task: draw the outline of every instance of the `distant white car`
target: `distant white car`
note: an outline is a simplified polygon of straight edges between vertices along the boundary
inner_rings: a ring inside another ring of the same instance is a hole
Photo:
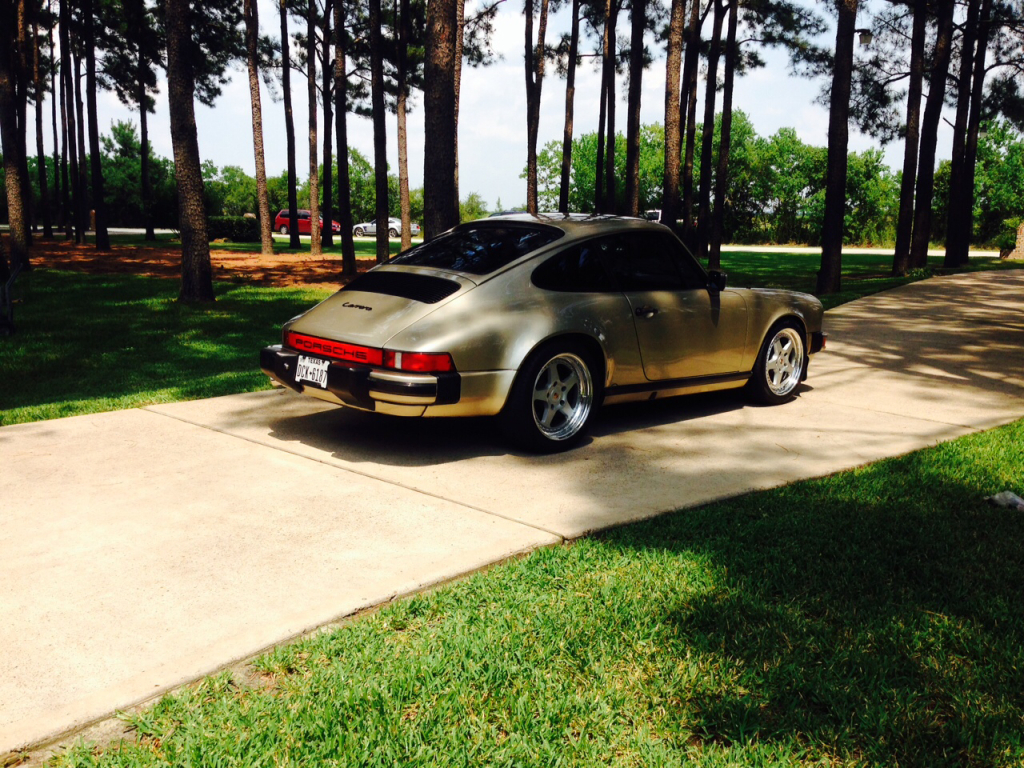
[[[353,233],[355,237],[371,236],[375,236],[377,232],[376,225],[376,220],[358,224],[353,227]],[[388,233],[390,238],[396,238],[400,236],[402,232],[402,224],[400,219],[391,217],[388,221]],[[410,226],[410,232],[414,237],[420,233],[420,227],[416,222],[412,222]]]

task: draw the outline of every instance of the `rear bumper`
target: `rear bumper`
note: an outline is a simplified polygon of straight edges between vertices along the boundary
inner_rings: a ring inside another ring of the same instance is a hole
[[[458,373],[418,374],[384,370],[338,362],[330,362],[327,369],[327,386],[324,390],[309,382],[297,382],[295,376],[298,365],[298,353],[273,345],[260,351],[260,369],[272,379],[298,392],[305,392],[321,398],[325,392],[333,396],[338,402],[365,410],[378,410],[378,404],[418,407],[451,405],[459,402],[461,395],[461,377]]]

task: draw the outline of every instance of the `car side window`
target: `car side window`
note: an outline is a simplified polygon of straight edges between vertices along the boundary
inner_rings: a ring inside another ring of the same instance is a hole
[[[310,218],[310,213],[308,212],[300,212],[298,216],[299,219],[306,220]]]
[[[547,290],[567,292],[607,292],[616,290],[616,285],[608,268],[603,252],[607,247],[607,237],[575,245],[550,258],[533,271],[532,280],[537,287]]]
[[[628,233],[609,238],[609,255],[614,273],[622,291],[682,290],[688,287],[669,250],[658,238],[647,233]]]
[[[657,241],[651,246],[664,249],[671,257],[683,277],[684,287],[689,289],[704,288],[708,285],[707,275],[694,257],[684,245],[671,235],[666,233],[650,233],[642,236]]]

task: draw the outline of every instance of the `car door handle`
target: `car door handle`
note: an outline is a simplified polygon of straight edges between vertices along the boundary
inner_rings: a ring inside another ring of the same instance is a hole
[[[657,308],[650,306],[640,306],[635,309],[635,316],[649,319],[655,316],[658,312]]]

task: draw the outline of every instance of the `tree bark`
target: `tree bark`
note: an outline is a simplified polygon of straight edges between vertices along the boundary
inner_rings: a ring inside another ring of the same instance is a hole
[[[17,96],[17,70],[15,61],[14,36],[6,33],[0,35],[0,145],[3,155],[11,251],[10,268],[29,265],[28,204],[24,194],[25,185],[23,177],[22,144],[19,134]],[[14,24],[16,9],[10,0],[0,0],[0,20]]]
[[[933,197],[937,132],[944,100],[953,31],[954,0],[942,0],[939,6],[938,26],[929,85],[929,92],[922,121],[921,144],[915,203],[915,213],[910,255],[910,266],[915,269],[927,266],[927,254],[931,231],[931,209]]]
[[[920,135],[920,111],[924,65],[924,54],[927,23],[927,0],[915,0],[911,43],[910,70],[907,103],[907,117],[905,147],[894,257],[892,275],[897,276],[906,275],[909,266],[910,246],[913,226],[914,198]]]
[[[291,68],[286,0],[279,0],[282,62],[282,87],[285,115],[286,139],[288,170],[289,228],[289,247],[297,250],[300,246],[298,226],[297,175],[296,146],[290,80]]]
[[[718,63],[721,51],[721,36],[725,15],[722,0],[714,0],[714,11],[713,28],[707,63],[707,82],[705,95],[702,137],[696,255],[702,261],[707,260],[710,234],[711,180]]]
[[[465,11],[465,0],[456,0],[456,14],[454,94],[455,129],[454,190],[454,221],[461,222],[460,194],[458,126],[459,122],[461,87],[461,79],[463,59],[464,43]]]
[[[179,301],[187,303],[214,301],[206,215],[204,207],[203,184],[194,110],[194,76],[190,63],[191,33],[190,0],[166,0],[167,64],[168,98],[176,177],[178,185],[179,227],[182,246],[182,280]]]
[[[681,164],[681,68],[686,4],[686,0],[672,0],[667,43],[664,129],[665,133],[664,176],[660,221],[674,229],[679,216],[679,187]],[[699,0],[691,0],[696,4]]]
[[[459,222],[455,214],[458,204],[454,182],[457,127],[455,112],[455,34],[457,29],[456,0],[429,0],[427,10],[424,104],[425,135],[424,150],[424,239],[434,238]]]
[[[605,155],[605,212],[610,213],[617,213],[618,202],[615,167],[615,83],[617,50],[615,33],[619,9],[618,0],[613,0],[609,5],[611,11],[611,15],[608,21],[609,26],[609,41],[610,47],[607,61],[606,102]]]
[[[568,213],[569,209],[569,202],[573,130],[575,86],[575,79],[578,55],[580,0],[572,0],[572,12],[569,51],[568,55],[562,159],[559,194],[559,212]]]
[[[69,0],[60,0],[60,21],[61,67],[64,83],[64,102],[67,117],[65,146],[67,147],[70,164],[70,185],[71,193],[69,217],[73,224],[75,242],[82,245],[85,241],[85,224],[83,213],[85,209],[83,199],[85,191],[82,187],[82,179],[79,169],[79,159],[77,138],[78,134],[75,101],[74,74],[72,62],[73,57],[70,44],[70,13],[68,7]],[[70,186],[65,182],[66,189]]]
[[[27,237],[31,246],[32,233],[35,229],[33,195],[28,167],[28,99],[31,74],[30,59],[29,22],[30,8],[28,0],[17,0],[17,20],[16,73],[15,90],[16,96],[18,129],[17,134],[20,145],[19,155],[21,164],[20,180],[23,188],[22,193],[26,207]],[[26,261],[25,268],[31,268]]]
[[[725,56],[724,80],[721,131],[715,187],[715,202],[713,210],[709,249],[708,268],[718,270],[721,265],[721,249],[724,227],[724,214],[728,184],[728,168],[730,155],[734,84],[736,61],[739,52],[736,41],[738,21],[738,0],[733,0],[730,4]]]
[[[321,69],[321,95],[324,111],[323,158],[322,162],[323,170],[322,206],[321,213],[324,223],[322,239],[322,247],[334,247],[333,224],[334,220],[333,199],[333,142],[332,138],[333,108],[331,93],[331,86],[333,71],[330,53],[331,29],[331,0],[325,0],[323,23],[321,31],[322,46]]]
[[[545,45],[549,0],[541,0],[536,49],[533,42],[533,0],[525,0],[525,65],[527,108],[527,211],[532,214],[538,214],[537,146],[539,127],[540,107],[545,66]]]
[[[334,0],[335,61],[334,68],[335,85],[334,90],[336,118],[335,124],[337,144],[338,176],[338,209],[341,231],[343,274],[348,277],[355,276],[357,269],[354,245],[350,198],[351,192],[349,169],[349,156],[347,136],[347,90],[345,9],[344,0]]]
[[[965,152],[964,195],[958,214],[962,219],[960,226],[965,235],[958,254],[960,266],[966,265],[969,261],[969,246],[973,231],[973,216],[976,166],[983,91],[986,74],[986,58],[991,29],[991,0],[982,0],[976,55],[973,66],[971,102],[968,123]]]
[[[90,151],[92,191],[92,200],[95,213],[95,240],[97,251],[110,251],[110,242],[107,228],[105,194],[98,124],[95,43],[95,21],[92,0],[84,0],[83,13],[85,18],[86,68],[86,91],[88,106],[88,127]]]
[[[837,0],[838,19],[834,69],[830,100],[825,200],[825,207],[822,229],[822,256],[817,282],[817,295],[839,292],[841,288],[841,264],[844,229],[848,156],[848,130],[853,62],[854,41],[858,0]]]
[[[51,28],[47,35],[49,41],[50,55],[50,75],[51,111],[54,179],[53,209],[56,213],[54,222],[59,228],[62,224],[64,219],[64,210],[62,206],[63,194],[63,189],[61,185],[61,166],[59,158],[60,139],[59,139],[57,114],[59,93],[57,83],[57,71],[58,67]]]
[[[78,166],[80,198],[78,202],[79,209],[78,214],[81,221],[81,237],[80,244],[86,244],[86,233],[90,230],[91,224],[89,212],[91,198],[87,166],[87,154],[85,148],[86,121],[81,90],[81,76],[80,58],[73,54],[74,81],[74,101],[76,116],[77,142],[79,161]]]
[[[45,154],[43,136],[44,132],[43,123],[43,97],[44,91],[40,65],[40,53],[38,21],[33,19],[33,75],[35,95],[36,146],[37,158],[37,168],[38,182],[40,190],[44,237],[48,239],[53,239],[50,198],[48,184],[47,158]]]
[[[59,0],[58,36],[60,41],[60,51],[61,61],[59,69],[60,75],[59,89],[61,121],[61,202],[62,214],[61,218],[66,239],[74,238],[75,213],[72,206],[71,185],[69,178],[69,156],[68,89],[69,83],[66,35],[66,28],[64,18],[66,0]],[[72,167],[70,180],[74,180],[74,168]]]
[[[309,161],[310,215],[310,255],[314,258],[322,256],[322,246],[320,222],[319,166],[317,113],[317,80],[315,36],[316,32],[316,0],[309,0],[307,8],[307,42],[306,49],[307,71]]]
[[[686,96],[685,100],[681,99],[680,110],[686,109],[686,137],[682,173],[682,191],[683,239],[692,250],[695,246],[693,171],[696,139],[696,125],[697,81],[702,20],[699,0],[691,0],[691,7],[689,25],[687,33],[686,48],[683,76],[683,85]]]
[[[244,0],[243,9],[246,31],[247,65],[249,82],[257,191],[257,202],[261,239],[261,254],[268,256],[273,254],[273,239],[272,234],[273,224],[269,207],[269,200],[266,175],[261,100],[258,63],[258,40],[259,34],[258,3],[254,0]]]
[[[605,135],[604,126],[606,121],[607,101],[607,94],[603,72],[600,85],[599,108],[599,115],[597,137],[595,179],[594,213],[605,213],[604,171],[605,143]]]
[[[624,199],[625,211],[630,216],[639,216],[639,174],[641,94],[644,63],[643,58],[643,40],[646,27],[647,7],[646,0],[633,0],[631,14],[631,39],[627,104],[627,134],[626,183]]]
[[[376,258],[378,263],[386,262],[390,256],[389,243],[387,157],[383,65],[383,45],[381,29],[381,0],[369,0],[370,51],[371,57],[371,93],[374,151],[376,230]],[[452,178],[454,183],[454,168]]]
[[[944,266],[954,268],[959,266],[961,250],[967,250],[969,243],[969,234],[964,231],[964,219],[958,214],[964,202],[966,190],[962,187],[965,177],[966,135],[970,104],[975,41],[977,37],[980,0],[969,0],[968,11],[962,33],[960,66],[957,87],[957,103],[952,150],[950,184],[948,198],[947,223]]]
[[[411,247],[411,208],[409,182],[408,156],[407,109],[408,86],[407,81],[407,48],[411,39],[410,5],[409,0],[399,0],[398,7],[399,36],[397,56],[397,125],[400,211],[401,223],[401,251]],[[458,165],[456,157],[455,183],[457,188]]]

